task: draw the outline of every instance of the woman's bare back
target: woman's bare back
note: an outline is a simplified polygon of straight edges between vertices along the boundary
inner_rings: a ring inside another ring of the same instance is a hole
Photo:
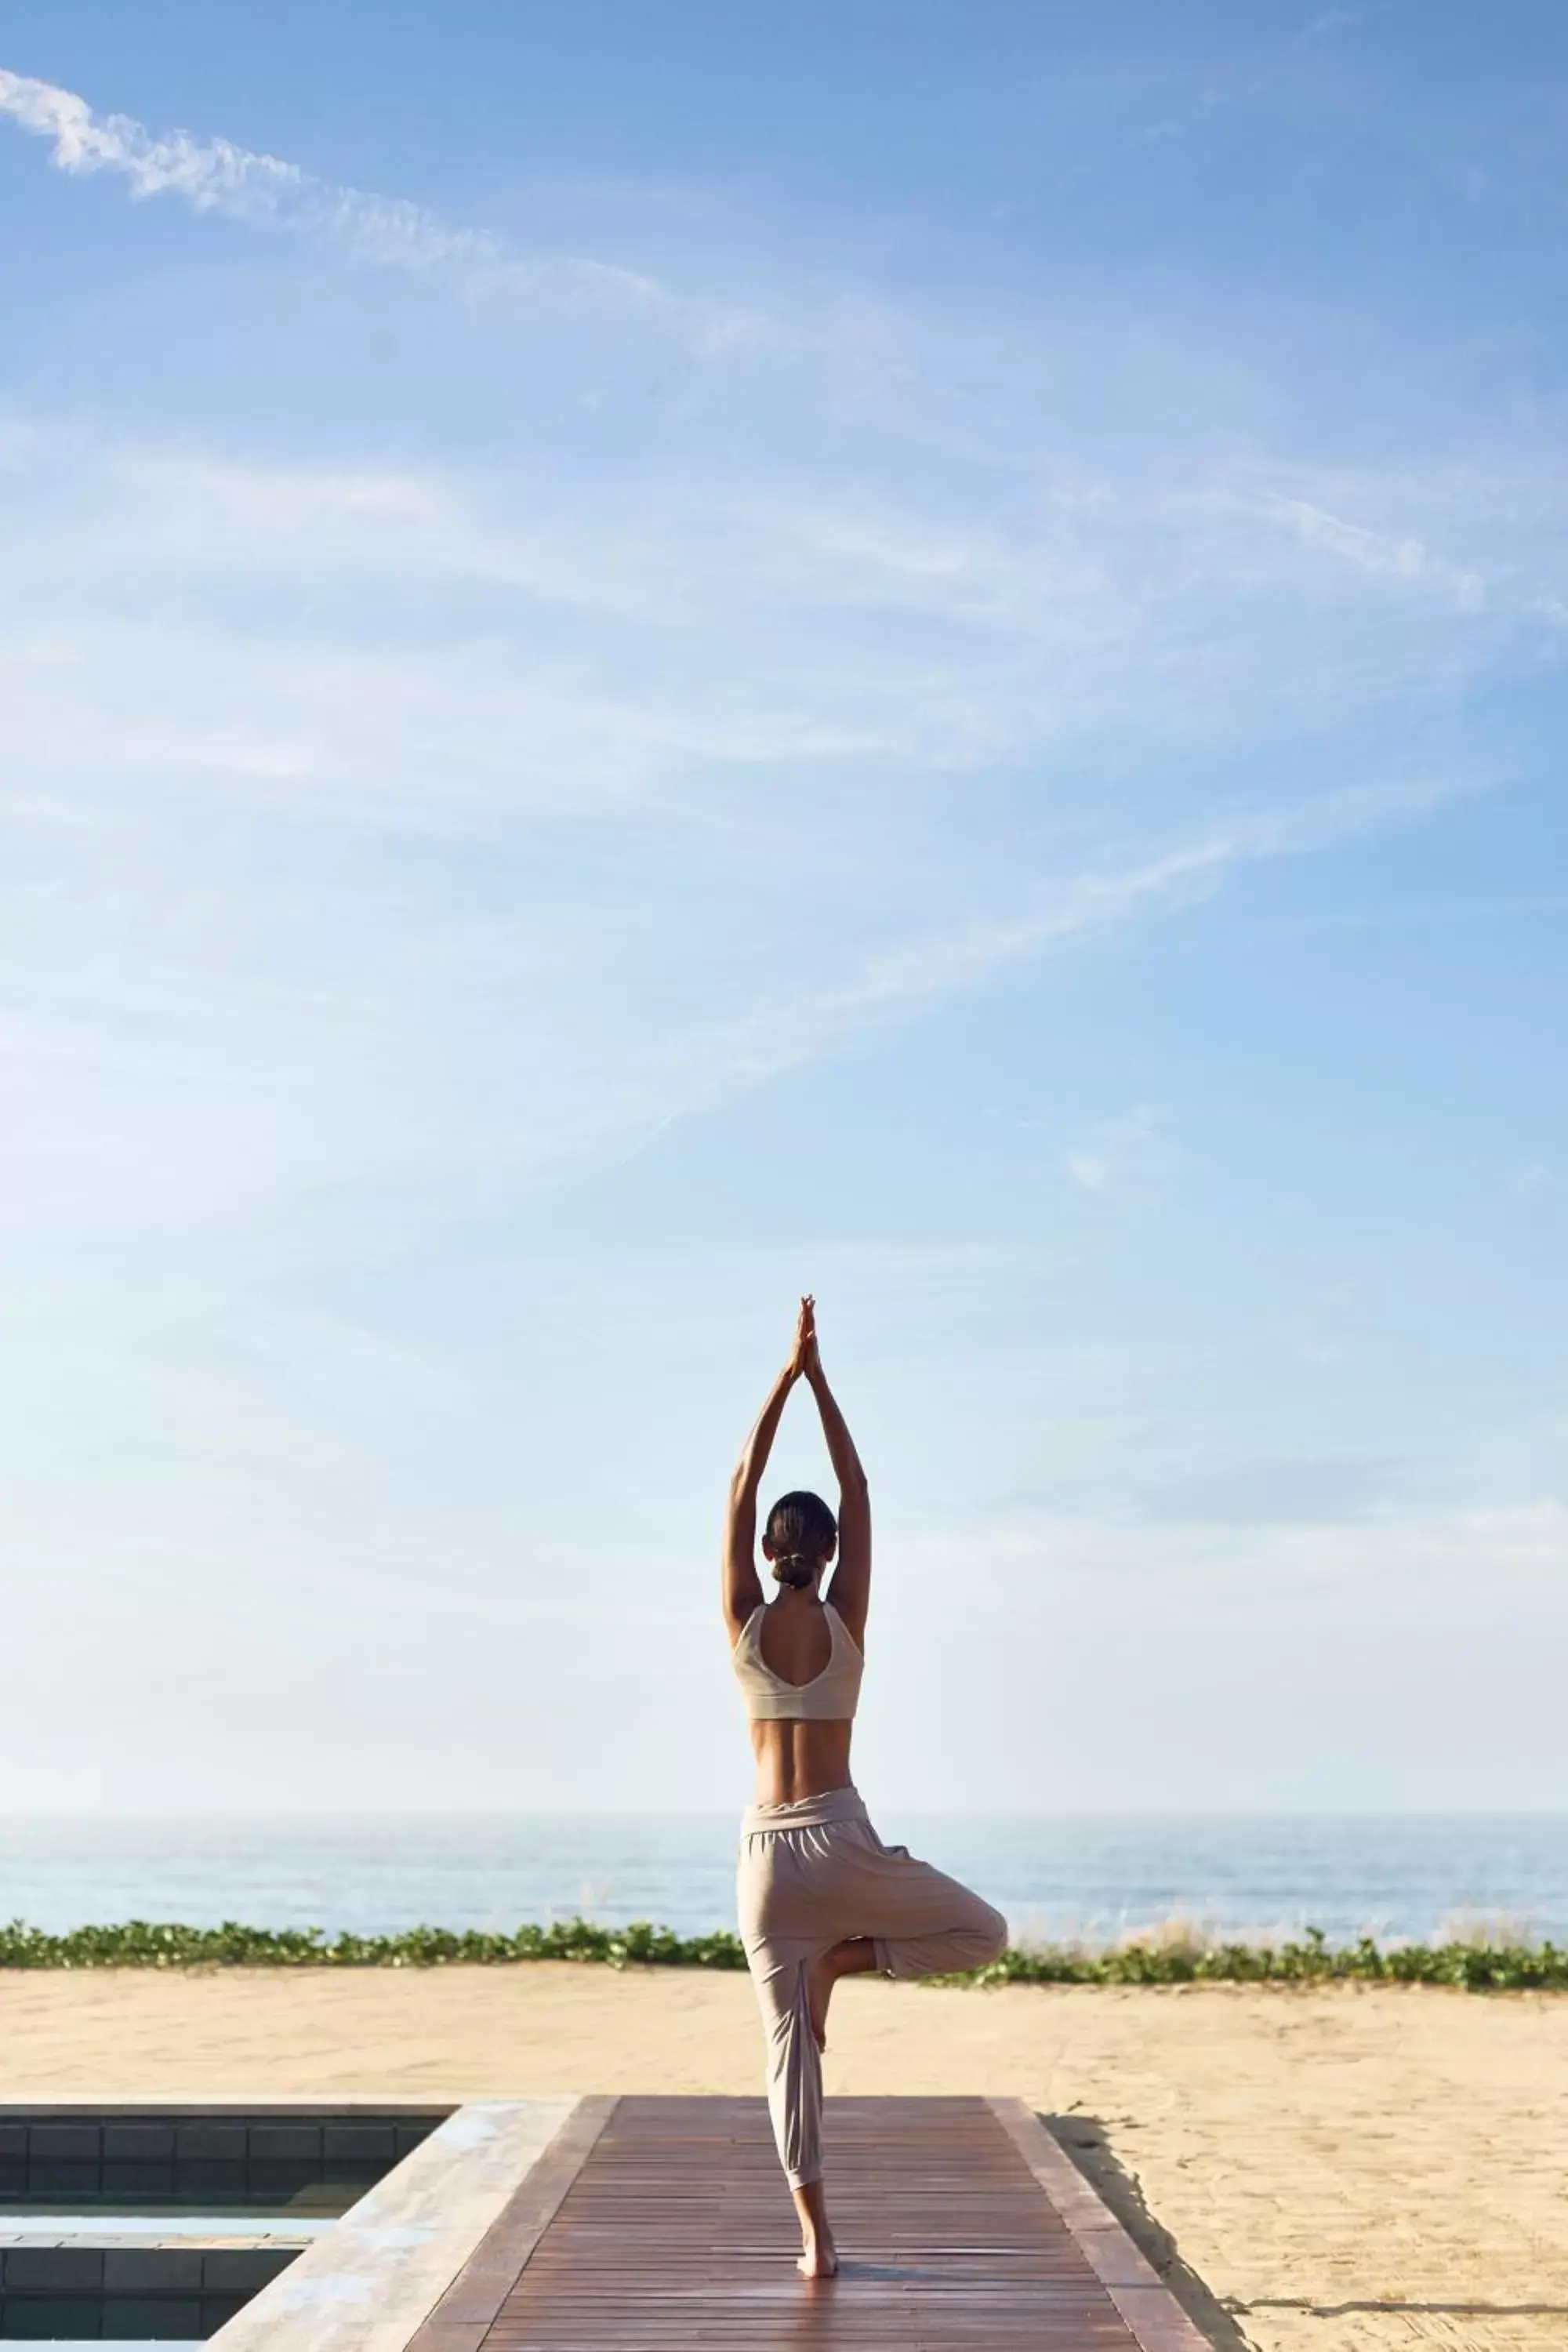
[[[823,1601],[807,1586],[788,1586],[766,1605],[755,1559],[757,1492],[787,1396],[797,1380],[807,1383],[815,1396],[840,1492],[837,1564],[832,1568],[826,1597],[853,1643],[863,1649],[870,1577],[870,1516],[866,1477],[841,1413],[823,1373],[816,1333],[814,1300],[803,1299],[794,1348],[749,1437],[731,1485],[722,1568],[722,1606],[732,1645],[761,1608],[758,1646],[765,1668],[781,1681],[801,1688],[822,1675],[833,1658],[834,1634]],[[758,1804],[789,1803],[850,1785],[851,1720],[818,1717],[752,1722]]]

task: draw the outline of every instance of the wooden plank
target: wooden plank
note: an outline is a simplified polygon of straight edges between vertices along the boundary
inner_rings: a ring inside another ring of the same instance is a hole
[[[988,2103],[1116,2306],[1142,2352],[1213,2352],[1210,2344],[1079,2168],[1024,2101],[997,2098]]]
[[[843,2264],[837,2280],[807,2285],[793,2269],[799,2236],[761,2100],[622,2097],[483,2337],[484,2352],[675,2352],[675,2347],[752,2352],[1134,2352],[1139,2339],[1001,2116],[983,2098],[835,2099],[826,2106],[828,2197]],[[426,2352],[478,2352],[455,2341]]]
[[[409,2342],[408,2352],[476,2352],[599,2137],[617,2103],[614,2097],[584,2097],[531,2169],[461,2271]]]
[[[284,2272],[210,2338],[216,2352],[405,2352],[410,2339],[468,2263],[497,2218],[579,2108],[575,2097],[472,2103],[451,2115]]]

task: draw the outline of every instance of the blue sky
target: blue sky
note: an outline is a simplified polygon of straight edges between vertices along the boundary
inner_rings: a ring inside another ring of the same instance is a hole
[[[872,1475],[881,1563],[859,1775],[879,1808],[1566,1806],[1565,996],[1564,23],[1547,7],[965,5],[428,7],[13,5],[0,49],[0,1214],[11,1688],[0,1731],[8,1807],[728,1806],[747,1777],[713,1602],[720,1495],[805,1286]],[[826,1475],[805,1419],[785,1426],[779,1484]]]

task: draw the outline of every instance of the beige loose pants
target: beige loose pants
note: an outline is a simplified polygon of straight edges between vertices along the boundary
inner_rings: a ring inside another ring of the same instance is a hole
[[[913,1979],[977,1968],[998,1957],[1006,1945],[1006,1923],[1000,1914],[963,1885],[878,1838],[858,1790],[847,1787],[791,1804],[752,1807],[742,1819],[738,1874],[738,1920],[767,2036],[767,2097],[780,2158],[792,2188],[821,2179],[822,2061],[809,2019],[807,1969],[812,1959],[845,1937],[865,1937],[873,1941],[877,1968],[890,1978]]]

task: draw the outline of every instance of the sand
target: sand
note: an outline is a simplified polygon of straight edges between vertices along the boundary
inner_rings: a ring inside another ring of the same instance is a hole
[[[1290,1991],[1009,1988],[980,1993],[850,1981],[836,1996],[829,2092],[988,2092],[1019,2095],[1053,2118],[1090,2173],[1126,2210],[1221,2344],[1274,2352],[1432,2345],[1498,2351],[1568,2346],[1568,1998],[1355,1988]],[[748,1981],[742,1976],[543,1964],[498,1970],[0,1973],[0,2097],[78,2092],[107,2095],[416,2093],[439,2097],[552,2091],[752,2092],[759,2086],[758,2030]]]

